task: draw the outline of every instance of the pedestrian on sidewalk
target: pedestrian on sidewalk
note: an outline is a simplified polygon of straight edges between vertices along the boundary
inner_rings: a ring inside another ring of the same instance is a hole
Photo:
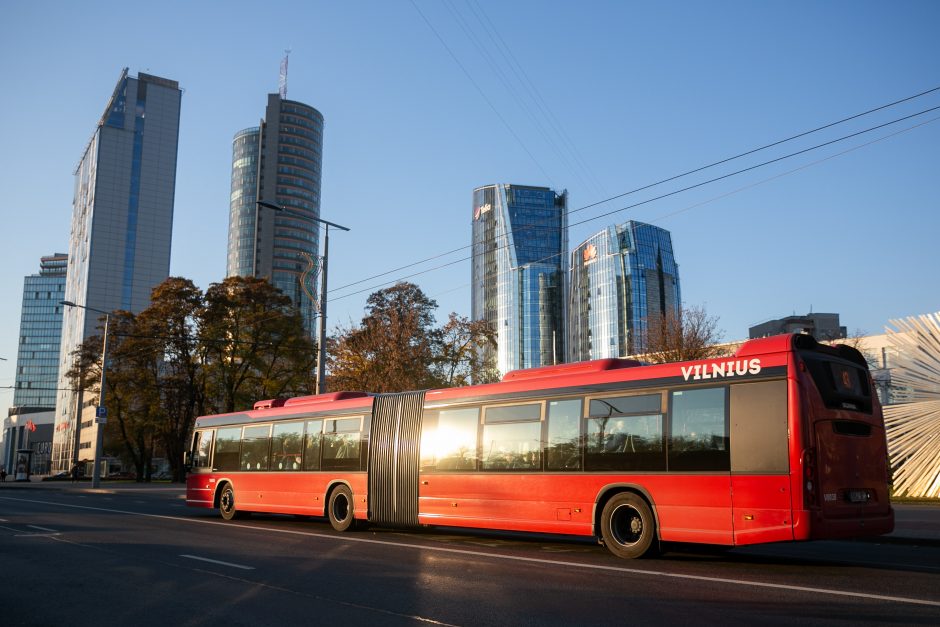
[[[0,468],[0,481],[5,482],[7,474],[5,468]]]

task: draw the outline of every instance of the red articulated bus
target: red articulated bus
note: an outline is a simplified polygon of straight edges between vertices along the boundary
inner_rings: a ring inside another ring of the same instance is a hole
[[[808,335],[785,335],[745,342],[733,357],[657,365],[611,359],[510,372],[495,384],[397,394],[338,393],[261,402],[251,411],[198,418],[195,426],[187,485],[187,505],[218,509],[225,520],[251,512],[324,516],[341,532],[363,523],[395,527],[448,526],[596,537],[617,556],[633,559],[658,550],[662,542],[704,543],[732,546],[760,543],[880,535],[893,530],[894,518],[887,487],[887,452],[883,417],[864,358],[854,347],[820,345]]]

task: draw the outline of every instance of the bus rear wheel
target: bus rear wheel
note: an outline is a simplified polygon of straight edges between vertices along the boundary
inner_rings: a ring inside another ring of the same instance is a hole
[[[246,517],[246,512],[239,511],[236,507],[235,494],[234,490],[231,484],[226,484],[222,489],[219,498],[219,510],[221,515],[224,520],[231,520]]]
[[[331,492],[328,503],[328,515],[331,526],[336,530],[341,532],[350,530],[354,526],[353,503],[352,492],[346,485],[340,485]]]
[[[603,508],[601,519],[601,532],[605,546],[615,555],[622,558],[633,559],[652,554],[656,534],[654,517],[650,508],[644,499],[632,492],[622,492],[612,497]]]

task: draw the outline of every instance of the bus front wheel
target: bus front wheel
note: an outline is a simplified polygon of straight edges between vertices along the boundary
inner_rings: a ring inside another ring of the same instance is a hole
[[[353,526],[354,521],[352,492],[347,486],[341,485],[334,489],[330,495],[328,505],[328,515],[330,523],[335,530],[340,531],[345,531],[350,530]]]
[[[219,510],[223,519],[228,520],[245,517],[246,513],[236,509],[235,493],[231,484],[226,484],[222,489],[219,498]]]
[[[612,497],[603,508],[601,522],[601,531],[605,546],[618,557],[633,559],[652,553],[655,539],[655,521],[650,508],[644,499],[632,492],[622,492]]]

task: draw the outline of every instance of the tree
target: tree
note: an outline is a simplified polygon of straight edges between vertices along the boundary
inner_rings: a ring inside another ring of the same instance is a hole
[[[401,282],[391,287],[375,292],[368,298],[365,315],[359,325],[340,329],[330,342],[330,389],[367,390],[373,392],[396,392],[434,387],[437,381],[433,373],[440,332],[433,328],[436,302],[426,296],[418,286],[411,283]]]
[[[662,363],[711,358],[726,355],[726,350],[719,345],[723,333],[717,328],[718,318],[709,316],[701,306],[682,307],[679,314],[669,312],[662,316],[649,320],[645,343],[647,348],[644,358],[652,363]]]
[[[170,277],[153,289],[149,306],[135,318],[140,341],[149,343],[151,353],[160,360],[153,378],[157,393],[153,419],[158,437],[167,458],[174,481],[184,481],[183,454],[187,447],[195,419],[205,412],[206,383],[205,352],[199,340],[198,315],[203,306],[203,294],[189,279]],[[150,479],[148,467],[146,478]]]
[[[103,442],[107,453],[117,454],[134,465],[139,480],[149,480],[149,469],[153,457],[156,427],[154,423],[155,409],[159,407],[156,379],[159,357],[150,339],[138,332],[135,315],[126,311],[116,311],[111,314],[109,327],[107,372],[105,396],[96,403],[108,407],[108,422],[100,428],[105,428]],[[75,352],[73,366],[66,375],[74,386],[88,390],[99,387],[101,368],[102,335],[87,337]]]
[[[106,398],[109,418],[104,435],[109,454],[116,453],[136,467],[138,480],[149,481],[154,455],[159,446],[168,459],[174,481],[182,481],[185,473],[182,463],[196,417],[209,412],[231,412],[247,408],[260,399],[309,393],[316,356],[312,340],[304,331],[302,319],[288,297],[263,279],[233,277],[211,286],[204,295],[190,280],[172,276],[152,290],[150,305],[137,315],[122,310],[111,314],[109,331]],[[88,337],[74,353],[74,364],[67,375],[75,387],[94,390],[100,378],[101,335]]]
[[[231,412],[250,408],[256,400],[310,393],[313,369],[316,362],[315,345],[304,329],[301,316],[288,297],[264,279],[235,276],[211,285],[205,293],[204,304],[198,315],[202,351],[205,356],[206,378],[209,392],[206,403],[216,412]]]
[[[451,313],[447,322],[440,331],[435,368],[438,385],[442,387],[461,386],[494,382],[499,380],[499,372],[492,359],[486,360],[486,347],[492,347],[488,354],[495,355],[496,339],[495,331],[483,320],[472,321],[455,313]]]

